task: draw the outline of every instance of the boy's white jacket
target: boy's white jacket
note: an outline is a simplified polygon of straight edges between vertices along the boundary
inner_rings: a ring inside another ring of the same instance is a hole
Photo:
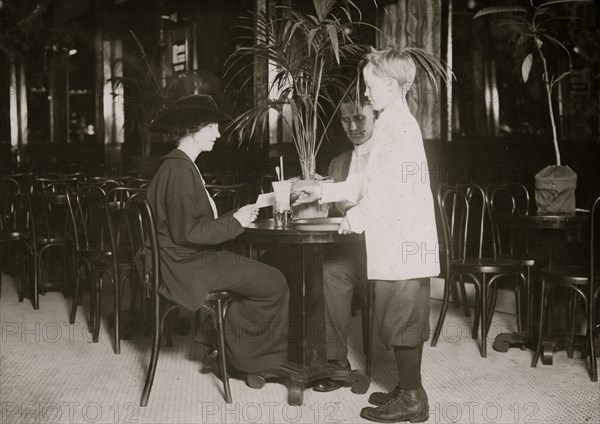
[[[410,112],[405,102],[398,102],[387,107],[376,122],[373,134],[373,144],[363,184],[352,178],[340,183],[323,184],[322,204],[345,199],[359,203],[347,212],[347,218],[353,232],[365,232],[368,279],[399,280],[435,276],[440,273],[438,241],[433,196],[429,180],[429,172],[420,129],[417,122]]]

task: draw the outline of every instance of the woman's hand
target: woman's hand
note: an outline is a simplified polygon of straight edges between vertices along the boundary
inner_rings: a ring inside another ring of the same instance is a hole
[[[352,233],[349,222],[348,221],[346,217],[344,217],[344,218],[340,225],[338,229],[338,233],[341,234],[350,234]]]
[[[292,196],[291,196],[294,206],[300,204],[309,203],[320,199],[322,192],[321,186],[315,181],[306,181],[302,180],[296,182],[292,184]]]
[[[246,228],[250,223],[255,221],[257,217],[259,209],[255,204],[251,204],[240,207],[232,216],[239,222],[242,227]]]

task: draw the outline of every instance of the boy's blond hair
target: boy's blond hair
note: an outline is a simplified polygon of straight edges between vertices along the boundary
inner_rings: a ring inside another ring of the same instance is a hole
[[[379,50],[372,48],[370,53],[365,54],[365,59],[367,63],[365,67],[369,66],[373,74],[378,77],[385,78],[392,78],[398,81],[399,85],[409,84],[413,84],[416,73],[416,66],[414,61],[410,55],[392,47]]]

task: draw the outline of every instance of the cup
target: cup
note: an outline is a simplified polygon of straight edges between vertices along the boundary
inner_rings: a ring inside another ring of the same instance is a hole
[[[279,228],[281,228],[287,226],[287,218],[288,212],[286,211],[275,211],[274,209],[273,213],[274,227]]]
[[[283,180],[284,181],[273,181],[272,183],[275,199],[273,209],[273,214],[275,227],[283,227],[287,225],[287,214],[290,209],[291,182]]]

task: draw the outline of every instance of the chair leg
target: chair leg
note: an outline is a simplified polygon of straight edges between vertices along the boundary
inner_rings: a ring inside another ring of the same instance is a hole
[[[495,284],[494,285],[490,287],[490,291],[488,304],[487,306],[488,310],[488,314],[486,318],[487,326],[487,331],[489,332],[495,309],[496,304],[497,302],[497,298],[498,290]]]
[[[151,355],[142,396],[140,403],[141,408],[147,406],[150,393],[155,375],[159,353],[160,345],[160,333],[161,327],[160,322],[161,322],[158,305],[157,305],[153,318],[153,339]],[[158,302],[157,298],[156,302]]]
[[[571,291],[570,310],[571,316],[569,340],[569,345],[567,348],[567,352],[568,358],[573,358],[574,354],[574,349],[575,329],[576,323],[577,299],[577,294],[573,291]]]
[[[166,345],[168,347],[172,347],[173,345],[173,343],[171,329],[168,322],[165,321],[163,325],[163,330],[165,335]]]
[[[597,361],[596,359],[594,333],[595,335],[596,320],[594,314],[594,306],[595,300],[593,299],[589,299],[587,307],[588,313],[588,319],[587,338],[589,341],[590,363],[591,375],[591,379],[594,383],[598,381]]]
[[[89,304],[88,327],[88,331],[92,334],[95,324],[95,294],[97,289],[96,284],[96,280],[95,267],[92,265],[89,278],[90,280],[89,287],[90,285]]]
[[[22,269],[20,283],[18,293],[18,301],[23,303],[24,298],[24,294],[25,290],[29,285],[30,280],[29,275],[31,268],[26,265],[29,260],[29,252],[27,252],[27,248],[22,248]]]
[[[479,326],[481,318],[481,304],[480,306],[482,296],[481,291],[479,284],[475,283],[474,285],[475,291],[475,308],[473,322],[473,326],[471,336],[474,341],[477,341],[479,329]]]
[[[221,377],[224,387],[224,398],[227,403],[232,403],[232,399],[229,382],[229,379],[227,371],[227,365],[225,355],[225,347],[224,324],[224,313],[222,301],[221,299],[216,299],[216,324],[218,348],[218,353]]]
[[[161,333],[164,332],[166,341],[166,347],[172,347],[173,345],[171,330],[168,324],[167,320],[168,316],[173,310],[177,309],[178,305],[172,304],[167,307],[162,313],[162,316],[160,322]]]
[[[95,294],[95,315],[94,324],[95,322],[94,328],[93,335],[92,339],[94,343],[98,342],[99,338],[101,323],[101,297],[103,285],[103,277],[99,273],[97,281],[97,288]]]
[[[525,297],[526,315],[526,319],[524,331],[532,331],[532,317],[533,311],[532,296],[531,292],[532,290],[531,271],[531,267],[527,266],[526,278],[525,287]]]
[[[481,345],[481,356],[485,358],[487,355],[487,330],[488,326],[487,321],[487,301],[488,303],[487,294],[487,288],[486,273],[482,274],[481,289],[481,297],[480,301],[481,309],[481,338],[482,336]]]
[[[547,304],[547,295],[545,287],[545,281],[542,277],[541,287],[541,291],[540,295],[541,301],[539,317],[538,328],[538,339],[534,356],[530,367],[536,367],[541,353],[542,345],[542,340],[544,324],[545,311]]]
[[[447,311],[449,301],[450,293],[450,286],[451,282],[450,277],[452,276],[447,276],[445,280],[443,297],[441,310],[431,342],[431,346],[435,347],[438,341],[445,318]]]
[[[81,276],[80,278],[81,273],[79,271],[75,277],[75,285],[72,304],[69,321],[70,325],[75,323],[76,314],[78,306],[80,293],[79,294],[80,286],[80,282]],[[80,270],[83,268],[79,268]]]
[[[41,265],[41,260],[40,255],[37,251],[33,253],[34,269],[33,294],[33,307],[35,310],[39,309],[39,280],[41,277],[41,271],[40,267]]]
[[[522,296],[521,293],[521,286],[519,281],[514,290],[515,298],[515,302],[517,318],[517,330],[522,331],[524,327],[523,318],[524,320],[521,301]],[[523,282],[525,282],[525,278],[521,273],[517,278],[521,278]]]
[[[465,285],[465,284],[463,279],[461,275],[459,282],[459,285],[464,311],[466,317],[470,317],[470,310],[467,297]]]
[[[114,295],[114,317],[115,317],[113,337],[114,349],[114,354],[120,354],[120,312],[121,306],[120,289],[122,281],[118,281],[118,274],[111,277],[113,281]]]

